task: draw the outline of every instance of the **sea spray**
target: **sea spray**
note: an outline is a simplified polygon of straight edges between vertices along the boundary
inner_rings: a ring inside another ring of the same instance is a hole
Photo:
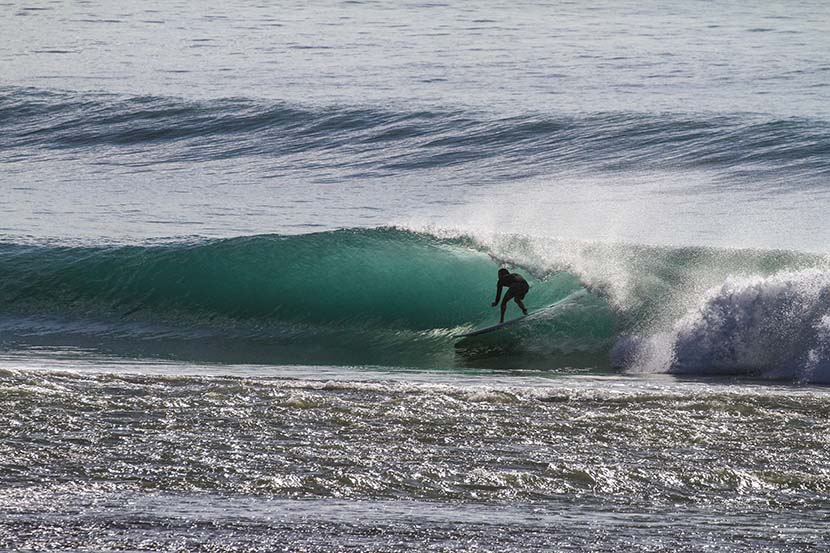
[[[748,374],[804,380],[828,381],[830,364],[827,322],[830,311],[830,273],[814,270],[799,272],[782,272],[769,277],[729,278],[720,286],[709,290],[696,308],[674,324],[670,332],[647,340],[643,346],[650,368],[678,373],[705,374]],[[644,362],[642,357],[635,365]]]

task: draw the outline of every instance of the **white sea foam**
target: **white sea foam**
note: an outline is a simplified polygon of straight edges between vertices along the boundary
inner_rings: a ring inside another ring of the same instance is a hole
[[[628,338],[620,341],[614,351],[618,363],[626,363],[632,370],[648,372],[750,374],[773,378],[784,378],[814,382],[830,382],[830,273],[818,270],[806,270],[797,272],[784,272],[767,277],[729,278],[721,285],[708,290],[697,306],[676,322],[669,331],[655,333],[639,340]]]

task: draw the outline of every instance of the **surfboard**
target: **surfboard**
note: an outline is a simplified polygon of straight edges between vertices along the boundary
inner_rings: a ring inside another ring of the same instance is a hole
[[[456,338],[463,338],[475,336],[492,332],[521,321],[533,313],[529,313],[528,315],[524,315],[515,319],[510,320],[505,322],[472,331],[467,333],[460,334],[453,336]],[[535,311],[534,313],[539,311]]]
[[[497,331],[503,328],[523,321],[529,319],[538,319],[537,315],[542,316],[547,312],[553,311],[570,302],[587,294],[586,290],[581,289],[552,304],[542,308],[531,311],[526,315],[501,323],[478,329],[465,333],[455,335],[454,338],[467,338]]]

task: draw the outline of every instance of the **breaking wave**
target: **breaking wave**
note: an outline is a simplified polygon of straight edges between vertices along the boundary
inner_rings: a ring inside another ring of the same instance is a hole
[[[430,367],[468,366],[502,368],[620,367],[625,370],[695,374],[736,374],[817,382],[828,382],[830,355],[830,271],[825,257],[794,252],[660,247],[565,241],[530,236],[419,232],[395,228],[345,230],[293,236],[265,235],[216,240],[121,246],[60,246],[5,243],[0,246],[0,339],[6,348],[39,345],[74,345],[124,354],[291,363],[375,364]],[[506,265],[524,273],[533,285],[526,304],[539,312],[520,325],[478,338],[458,340],[455,335],[498,320],[491,306],[497,266]]]

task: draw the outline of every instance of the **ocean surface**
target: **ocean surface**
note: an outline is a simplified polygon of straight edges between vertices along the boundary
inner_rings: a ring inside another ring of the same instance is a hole
[[[0,549],[32,551],[338,551],[810,552],[830,549],[830,71],[830,4],[823,2],[374,2],[107,2],[0,2]],[[461,340],[456,336],[499,320],[491,303],[501,265],[527,277],[529,318],[496,333]]]

